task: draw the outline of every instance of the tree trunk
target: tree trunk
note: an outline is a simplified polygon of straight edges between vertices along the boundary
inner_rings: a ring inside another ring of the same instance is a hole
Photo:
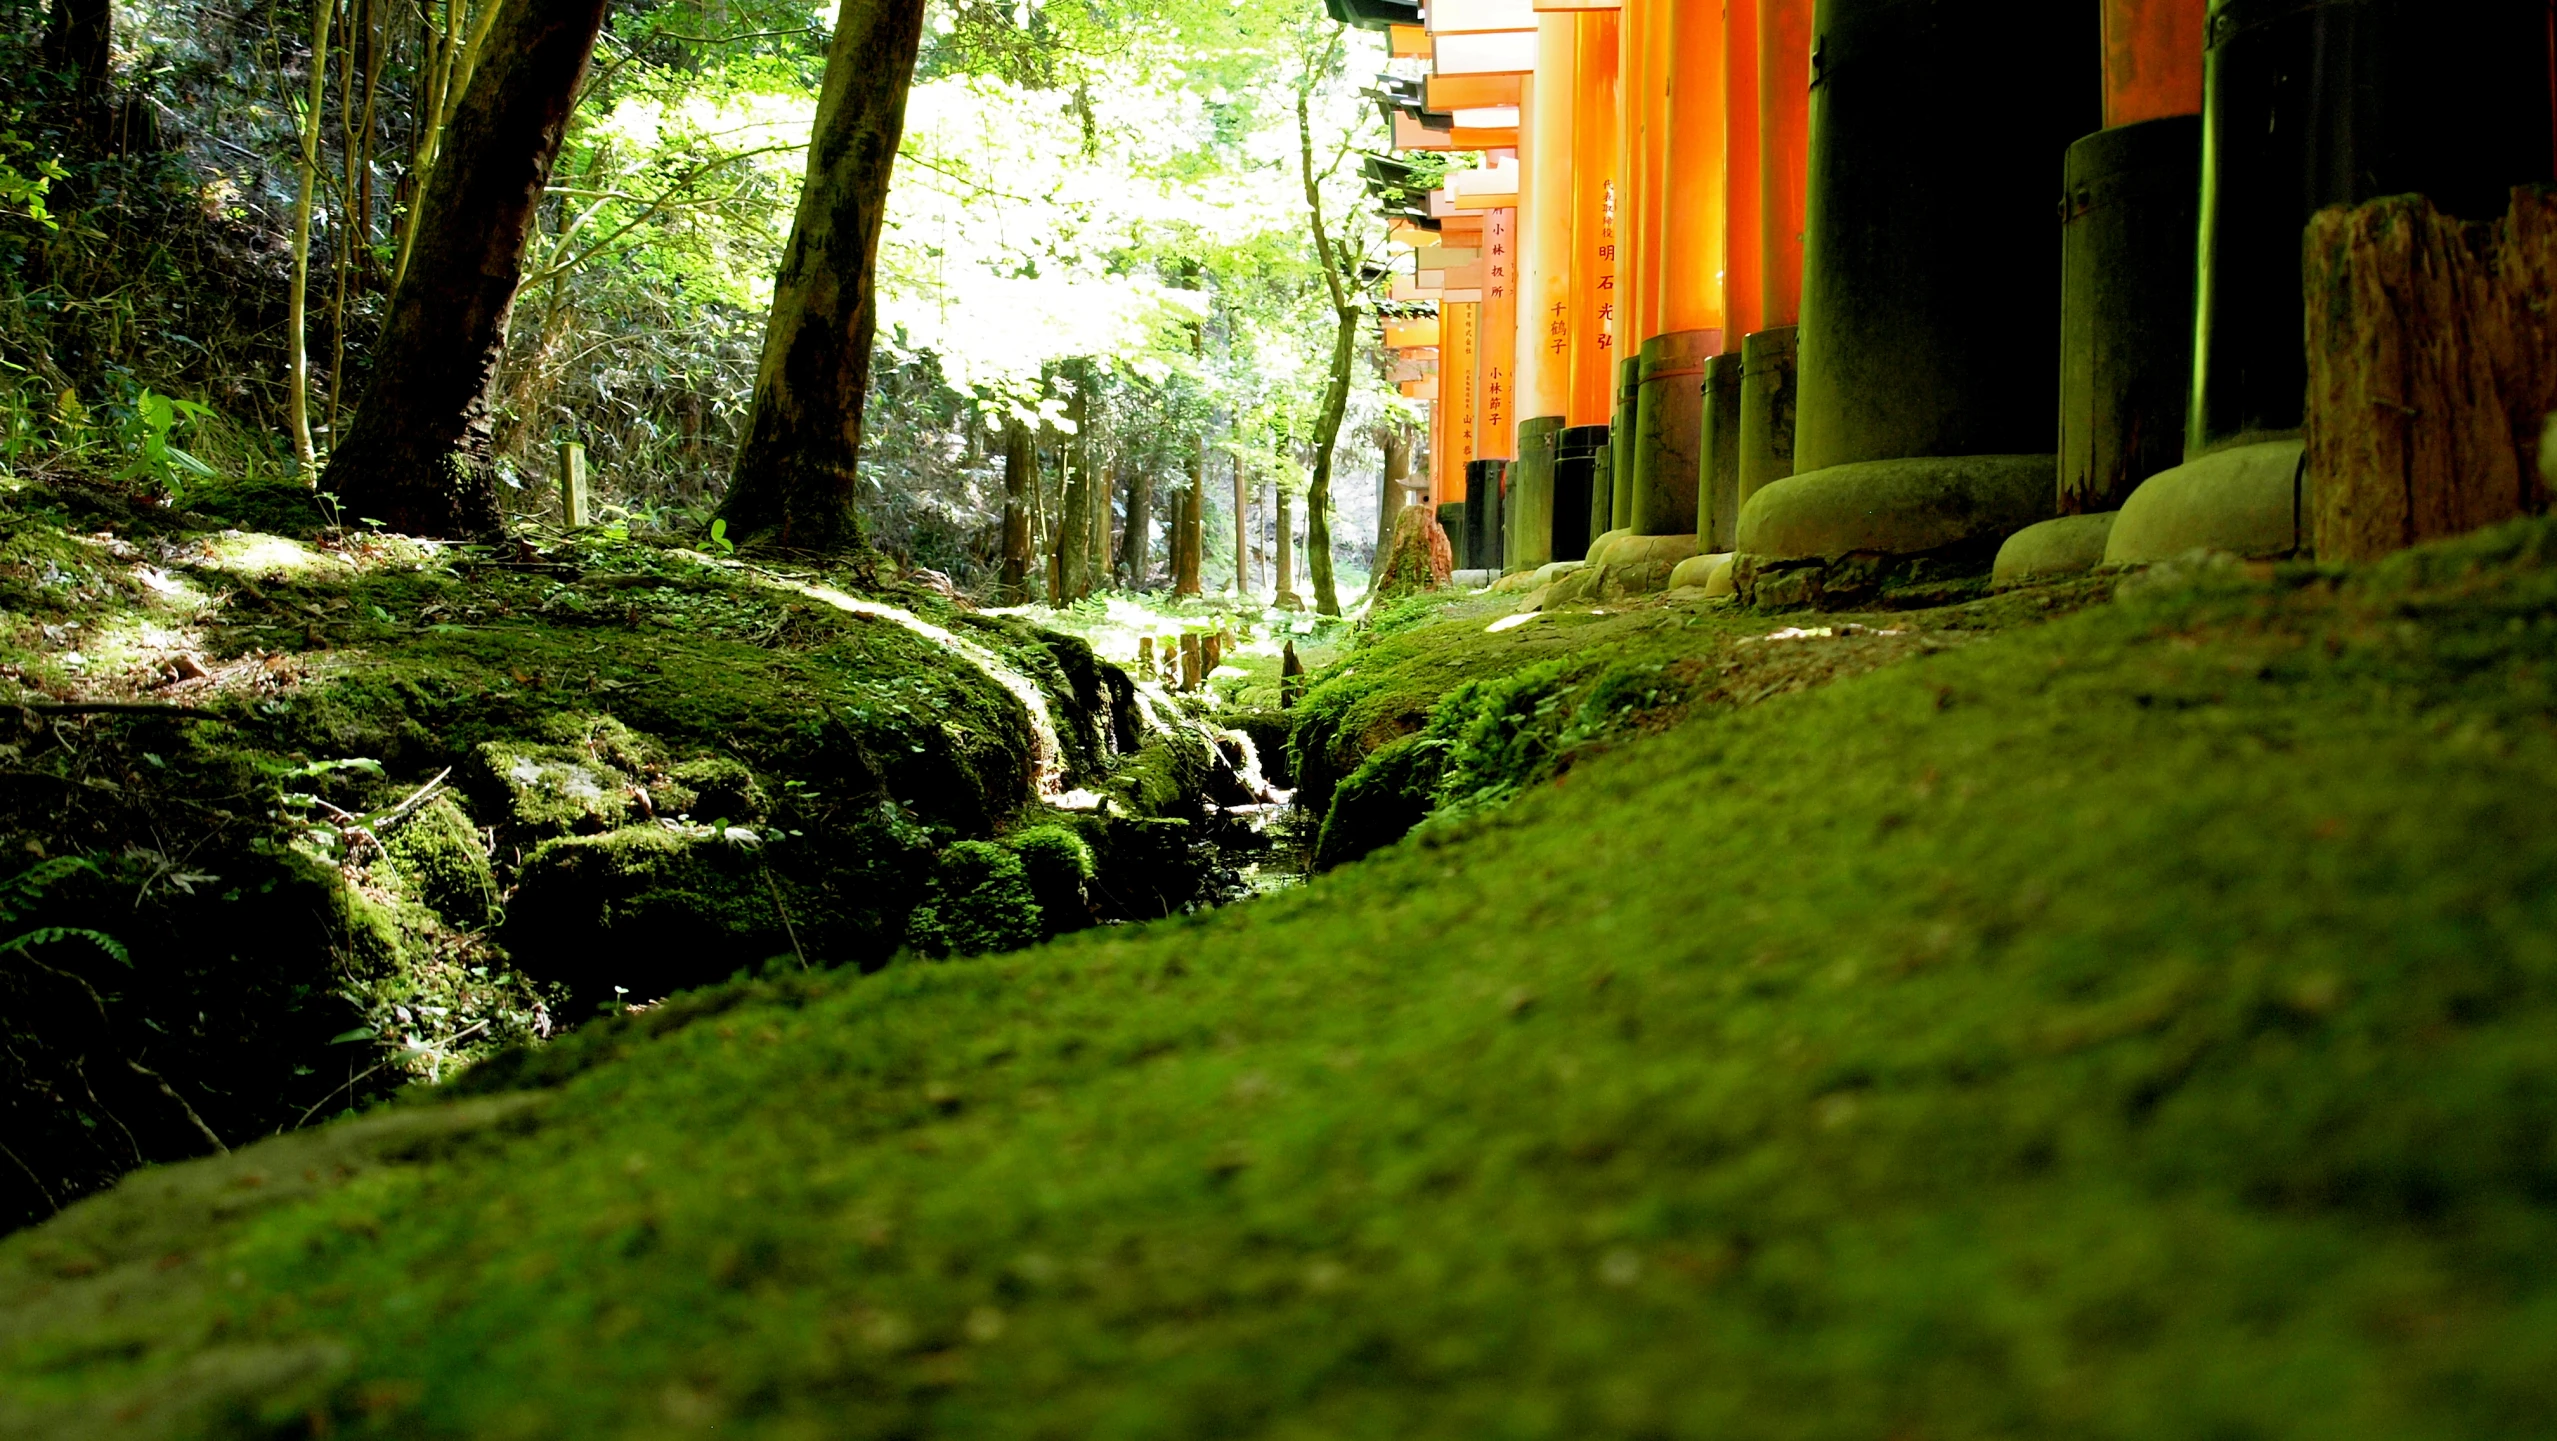
[[[1315,259],[1322,270],[1338,324],[1323,407],[1319,415],[1310,483],[1307,490],[1309,560],[1319,614],[1339,615],[1340,608],[1333,576],[1329,523],[1334,454],[1351,383],[1360,310],[1346,278],[1358,274],[1345,242],[1337,248],[1328,236],[1318,178],[1315,171],[1310,106],[1315,73],[1311,71],[1296,93],[1300,143],[1300,177],[1308,212]],[[1330,42],[1333,52],[1343,43],[1338,29]],[[1291,604],[1283,582],[1281,605]]]
[[[1089,534],[1094,487],[1089,470],[1090,380],[1089,365],[1078,360],[1069,367],[1068,378],[1073,388],[1066,405],[1073,432],[1064,437],[1060,484],[1059,525],[1055,540],[1057,588],[1061,603],[1083,598],[1091,589]]]
[[[446,537],[485,537],[501,526],[490,453],[491,399],[525,247],[606,7],[603,0],[513,0],[495,23],[488,60],[478,68],[451,122],[442,160],[419,203],[411,269],[392,297],[369,390],[343,445],[334,450],[326,477],[350,513],[405,532]]]
[[[1132,591],[1143,591],[1148,580],[1153,515],[1151,466],[1142,463],[1130,464],[1126,495],[1126,516],[1119,553],[1119,564],[1126,577],[1126,587]]]
[[[1087,540],[1087,562],[1091,588],[1096,591],[1109,589],[1112,583],[1112,536],[1113,500],[1117,491],[1118,461],[1114,459],[1099,472],[1092,499],[1091,524]]]
[[[863,539],[856,511],[857,465],[876,319],[874,261],[923,23],[924,0],[843,0],[833,36],[810,149],[808,174],[779,274],[750,417],[721,514],[740,543],[818,551],[857,548]]]
[[[1276,488],[1275,521],[1274,605],[1287,610],[1303,609],[1302,599],[1294,592],[1293,495],[1280,485]]]
[[[54,0],[43,44],[43,56],[49,65],[72,76],[74,101],[82,127],[96,140],[104,139],[106,122],[113,110],[110,93],[112,26],[112,0]]]
[[[1335,582],[1330,537],[1331,486],[1336,449],[1350,387],[1361,311],[1352,306],[1338,310],[1338,324],[1329,383],[1315,438],[1315,452],[1307,494],[1307,541],[1308,567],[1315,591],[1317,612],[1324,615],[1339,615],[1341,611]]]
[[[1381,575],[1388,555],[1393,550],[1396,523],[1409,498],[1409,492],[1403,483],[1410,475],[1411,437],[1409,430],[1399,424],[1388,427],[1380,441],[1382,456],[1382,478],[1380,483],[1378,536],[1376,548],[1376,569]]]
[[[1032,521],[1037,499],[1037,456],[1031,427],[1016,415],[1006,423],[1004,458],[1005,503],[1002,526],[999,596],[1004,604],[1025,604],[1031,599],[1031,577],[1035,561],[1032,536]]]
[[[309,416],[309,372],[307,332],[310,245],[325,108],[325,84],[335,0],[313,0],[307,103],[301,131],[297,194],[291,248],[292,267],[287,296],[288,367],[287,406],[288,427],[300,470],[307,476],[316,472],[317,464]]]
[[[1175,597],[1203,596],[1202,566],[1204,531],[1204,496],[1210,468],[1208,444],[1202,436],[1193,455],[1189,487],[1177,505],[1171,542]]]
[[[1248,598],[1250,594],[1250,565],[1247,481],[1238,455],[1233,460],[1233,493],[1235,529],[1235,572],[1234,591],[1238,598]]]
[[[2306,240],[2307,344],[2311,372],[2307,413],[2307,509],[2319,558],[2366,561],[2427,539],[2458,534],[2545,507],[2537,455],[2541,428],[2557,399],[2547,363],[2551,321],[2541,312],[2557,265],[2557,199],[2524,193],[2501,223],[2471,226],[2440,214],[2423,197],[2397,197],[2323,212],[2312,220]]]

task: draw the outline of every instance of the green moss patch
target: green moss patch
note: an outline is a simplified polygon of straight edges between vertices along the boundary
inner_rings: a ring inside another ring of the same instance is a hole
[[[147,1180],[0,1246],[0,1420],[13,1435],[202,1434],[221,1423],[395,1434],[1702,1436],[2534,1436],[2557,1399],[2557,1183],[2557,841],[2557,528],[2532,523],[2354,573],[2169,580],[2119,604],[1626,741],[1517,799],[1254,906],[987,959],[712,992],[567,1046],[511,1132],[448,1100],[392,1109],[453,1137],[264,1199],[217,1166],[160,1175],[241,1200],[149,1210]]]

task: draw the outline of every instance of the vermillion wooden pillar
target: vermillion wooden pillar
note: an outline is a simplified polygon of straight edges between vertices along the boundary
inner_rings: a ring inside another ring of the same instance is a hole
[[[1824,0],[1820,7],[1800,360],[1799,470],[1913,457],[2040,456],[2055,475],[2059,256],[2053,241],[2052,185],[2069,145],[2101,119],[2100,53],[2096,9],[2037,0]]]
[[[1766,312],[1763,256],[1766,243],[1760,141],[1761,118],[1759,0],[1724,0],[1722,56],[1727,169],[1723,290],[1725,313],[1723,351],[1708,364],[1705,387],[1697,541],[1703,552],[1728,551],[1734,542],[1739,495],[1745,338],[1763,330]]]
[[[1696,534],[1698,525],[1704,371],[1723,345],[1727,175],[1723,0],[1649,0],[1652,62],[1644,82],[1655,91],[1646,101],[1646,224],[1651,228],[1644,282],[1656,295],[1638,360],[1631,529],[1642,535]]]
[[[2205,25],[2203,153],[2192,377],[2183,463],[2149,478],[2125,501],[2108,537],[2105,560],[2124,563],[2161,559],[2201,545],[2251,556],[2283,555],[2304,545],[2299,519],[2318,511],[2313,475],[2303,482],[2308,317],[2303,300],[2303,232],[2320,210],[2387,195],[2422,194],[2447,214],[2482,222],[2506,211],[2513,187],[2553,178],[2551,94],[2557,71],[2557,30],[2548,0],[2461,0],[2461,4],[2363,3],[2359,0],[2211,0]],[[2369,405],[2422,407],[2421,397],[2373,394]],[[2144,103],[2150,86],[2125,85],[2125,103]]]
[[[1798,379],[1797,473],[1759,489],[1740,511],[1733,584],[1758,604],[1856,604],[1896,576],[1986,565],[2006,536],[2053,515],[2056,501],[2060,260],[2052,189],[2069,145],[2099,124],[2101,39],[2096,5],[2035,0],[1821,0],[1818,10]]]
[[[1482,264],[1483,292],[1477,371],[1478,461],[1515,461],[1517,457],[1517,311],[1518,209],[1502,206],[1486,213]],[[1504,507],[1514,504],[1514,497],[1506,486],[1498,494]],[[1504,554],[1501,563],[1504,569],[1514,568],[1516,557]]]
[[[1441,501],[1468,504],[1468,474],[1475,459],[1477,342],[1479,334],[1479,303],[1441,303],[1440,384],[1443,452],[1436,469]],[[1461,535],[1452,537],[1464,555],[1466,568],[1478,568],[1487,563],[1473,552],[1469,538],[1479,533],[1480,517],[1469,512],[1464,517]]]
[[[1799,319],[1808,174],[1814,0],[1757,0],[1759,54],[1758,129],[1763,307],[1764,327],[1792,326]]]
[[[1618,296],[1618,175],[1621,110],[1618,96],[1619,18],[1617,12],[1588,12],[1572,16],[1578,35],[1574,106],[1572,218],[1570,421],[1574,427],[1608,424],[1614,396],[1616,303]]]
[[[1613,529],[1632,526],[1639,419],[1639,350],[1656,331],[1658,292],[1656,191],[1661,120],[1656,103],[1664,91],[1661,12],[1669,0],[1627,0],[1619,12],[1619,97],[1620,117],[1617,201],[1618,246],[1613,435],[1614,444]]]
[[[2203,99],[2204,33],[2208,0],[2104,0],[2105,127],[2116,128],[2150,120],[2200,114]]]
[[[1569,295],[1574,108],[1570,89],[1576,77],[1577,29],[1572,14],[1539,15],[1536,70],[1522,84],[1521,206],[1518,217],[1516,442],[1510,484],[1513,498],[1509,548],[1514,565],[1531,569],[1555,558],[1556,466],[1558,436],[1567,424],[1570,386]],[[1577,502],[1586,513],[1586,493]]]
[[[1754,5],[1756,193],[1758,307],[1749,328],[1743,331],[1733,498],[1736,507],[1766,485],[1793,474],[1796,324],[1799,317],[1808,157],[1810,77],[1814,0],[1749,0]]]
[[[1722,50],[1726,168],[1723,279],[1726,349],[1737,349],[1741,337],[1763,328],[1767,322],[1763,258],[1766,244],[1760,142],[1761,113],[1758,20],[1760,0],[1724,0]]]
[[[1577,165],[1575,84],[1579,67],[1578,16],[1561,14],[1539,16],[1538,69],[1522,89],[1522,187],[1519,299],[1522,335],[1518,413],[1524,419],[1569,416],[1573,387],[1570,310]]]

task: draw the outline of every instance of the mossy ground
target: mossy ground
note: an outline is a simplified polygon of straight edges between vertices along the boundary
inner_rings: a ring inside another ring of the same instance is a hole
[[[2557,1400],[2557,693],[2557,527],[2527,523],[2354,573],[2160,577],[2116,603],[1685,723],[1586,757],[1553,782],[1256,905],[989,958],[706,990],[482,1070],[449,1090],[227,1161],[153,1172],[0,1249],[0,1430],[40,1435],[1938,1437],[2539,1437]]]
[[[107,486],[67,482],[0,489],[0,879],[52,855],[93,859],[18,923],[93,927],[123,939],[133,967],[66,943],[0,961],[0,1227],[38,1218],[125,1170],[314,1120],[616,1005],[770,966],[880,965],[899,949],[941,851],[1046,819],[1036,799],[1037,736],[1016,689],[899,620],[843,610],[806,582],[831,579],[951,632],[1027,680],[1054,721],[1056,784],[1118,794],[1116,814],[1092,818],[1103,916],[1157,916],[1216,898],[1213,863],[1182,816],[1202,742],[1145,735],[1126,680],[1078,639],[964,607],[875,571],[816,578],[742,567],[602,529],[462,550],[333,530],[306,490],[212,488],[176,515]],[[1145,906],[1111,908],[1140,887],[1108,865],[1141,857]],[[140,713],[59,708],[102,700]]]

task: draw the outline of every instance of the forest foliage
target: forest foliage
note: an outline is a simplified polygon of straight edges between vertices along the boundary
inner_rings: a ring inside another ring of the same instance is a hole
[[[1333,305],[1312,247],[1299,179],[1298,95],[1306,95],[1334,228],[1359,200],[1357,151],[1382,137],[1361,85],[1384,62],[1373,38],[1281,0],[1141,6],[1102,0],[1012,6],[937,0],[930,11],[878,261],[882,316],[865,445],[863,516],[880,548],[973,585],[996,563],[1006,420],[1035,427],[1045,536],[1062,468],[1076,460],[1110,483],[1125,526],[1130,486],[1142,473],[1159,520],[1208,458],[1208,572],[1231,583],[1236,470],[1253,493],[1306,484],[1332,346]],[[229,11],[193,0],[154,0],[119,10],[106,104],[47,61],[46,15],[21,5],[0,44],[13,51],[0,130],[0,463],[22,472],[82,466],[179,492],[214,473],[251,478],[294,471],[288,313],[303,143],[311,143],[308,426],[323,457],[361,401],[388,290],[404,264],[415,192],[496,0],[407,9],[376,0],[339,0],[313,75],[319,15],[291,7]],[[512,510],[548,513],[561,443],[582,444],[607,513],[648,527],[698,528],[718,501],[746,415],[766,307],[801,177],[833,11],[798,0],[617,5],[608,19],[530,243],[500,384],[496,451]],[[1357,506],[1373,506],[1376,432],[1411,413],[1362,357],[1344,431]],[[1363,527],[1347,525],[1345,561],[1363,571]]]

